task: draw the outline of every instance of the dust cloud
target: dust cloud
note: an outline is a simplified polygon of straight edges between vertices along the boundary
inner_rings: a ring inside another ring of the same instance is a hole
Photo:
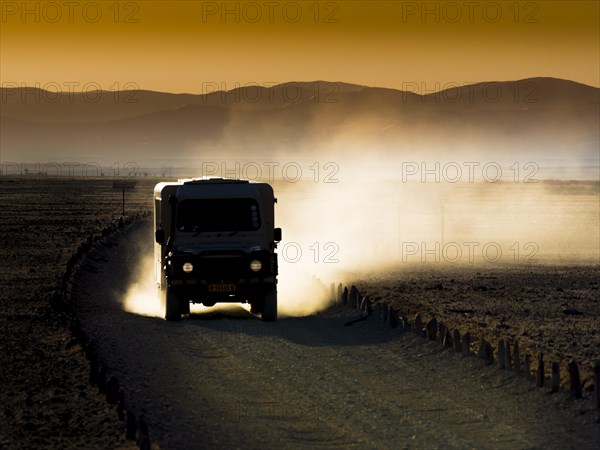
[[[280,271],[278,291],[279,303],[279,317],[308,315],[323,308],[329,301],[329,292],[323,283],[313,274],[306,270],[293,270],[296,266]],[[154,279],[153,254],[149,252],[141,257],[141,261],[127,290],[123,296],[123,307],[125,311],[144,316],[153,317],[164,317],[164,306],[161,300],[160,290]],[[191,314],[210,312],[216,309],[223,309],[228,304],[218,304],[213,307],[207,307],[191,304],[190,309]],[[249,310],[249,304],[241,305]]]
[[[289,308],[291,313],[311,313],[327,305],[329,298],[328,283],[350,283],[349,274],[407,267],[412,264],[479,265],[487,267],[512,265],[522,267],[532,264],[598,264],[600,256],[600,191],[598,181],[544,180],[543,165],[524,160],[505,161],[485,160],[427,160],[388,157],[357,163],[347,159],[336,162],[339,168],[335,182],[331,183],[310,179],[293,183],[285,180],[274,183],[278,198],[277,219],[284,232],[279,251],[282,293],[281,308]],[[304,295],[307,283],[299,280],[299,276],[316,284],[322,300],[314,302],[318,294]],[[468,175],[468,165],[475,167],[472,180]],[[456,167],[463,168],[462,176],[457,176]],[[430,171],[421,178],[423,169]]]
[[[283,241],[278,245],[279,275],[278,295],[280,316],[300,316],[312,314],[328,306],[331,301],[330,283],[351,283],[348,273],[372,272],[392,267],[401,268],[411,264],[482,265],[489,267],[496,265],[561,264],[598,263],[600,256],[600,190],[598,181],[544,181],[542,170],[529,179],[515,179],[515,171],[508,168],[512,163],[498,163],[489,160],[479,161],[478,170],[472,182],[465,174],[455,183],[449,169],[443,172],[444,164],[463,165],[466,161],[441,162],[439,175],[435,173],[436,162],[428,161],[424,167],[431,171],[423,180],[420,173],[406,177],[407,166],[412,172],[416,168],[400,158],[354,163],[344,160],[299,160],[290,158],[282,159],[281,165],[293,162],[303,169],[302,179],[278,177],[271,181],[278,199],[275,224],[283,229]],[[147,235],[145,245],[140,245],[148,255],[143,258],[139,273],[126,294],[125,309],[139,314],[163,317],[163,313],[153,278],[152,235]],[[480,169],[486,164],[499,165],[503,175],[492,179],[492,168],[486,181]],[[321,171],[318,179],[309,167],[318,165]],[[419,172],[422,163],[415,159]]]
[[[153,242],[150,235],[148,235],[147,247],[151,250],[141,253],[141,261],[132,281],[124,295],[123,307],[126,311],[145,316],[154,317],[164,317],[164,311],[161,303],[160,292],[154,280],[153,253]],[[140,249],[145,248],[140,244]],[[140,236],[140,243],[143,236]]]
[[[454,122],[436,131],[434,122],[417,122],[419,133],[410,132],[412,122],[403,123],[379,119],[339,122],[325,116],[313,118],[308,113],[296,130],[290,123],[260,125],[271,129],[274,136],[292,135],[289,141],[267,142],[261,147],[250,141],[246,147],[239,134],[225,132],[220,141],[205,147],[190,144],[185,167],[174,178],[209,176],[246,179],[272,183],[278,200],[276,207],[276,226],[283,228],[283,240],[279,245],[279,311],[284,316],[311,314],[327,306],[331,300],[330,283],[350,283],[349,273],[371,272],[410,264],[485,265],[572,264],[587,263],[598,264],[600,256],[600,187],[597,174],[598,156],[586,146],[570,160],[555,159],[567,153],[562,143],[552,144],[538,137],[492,134],[470,130],[471,134],[459,135]],[[139,282],[128,296],[131,305],[146,297],[147,282]],[[300,136],[305,125],[314,122],[323,124],[314,128],[320,135]],[[401,140],[386,133],[400,125],[407,139]],[[153,274],[151,265],[145,273],[149,279]],[[246,137],[252,136],[252,127],[248,124]]]

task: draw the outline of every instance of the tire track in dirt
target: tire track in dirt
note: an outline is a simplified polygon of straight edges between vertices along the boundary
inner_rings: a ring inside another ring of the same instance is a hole
[[[483,366],[481,361],[446,352],[409,334],[400,334],[371,320],[343,326],[358,313],[339,307],[306,318],[283,318],[274,323],[264,323],[241,307],[214,308],[175,323],[125,312],[120,303],[131,279],[137,256],[133,254],[139,241],[151,243],[151,228],[144,223],[118,239],[110,237],[107,245],[98,248],[92,262],[96,270],[82,270],[76,275],[73,292],[85,332],[97,341],[99,356],[128,392],[128,406],[147,419],[152,440],[158,442],[163,449],[230,448],[590,448],[600,437],[597,425],[584,423],[575,413],[577,405],[560,395],[546,396],[515,375]]]

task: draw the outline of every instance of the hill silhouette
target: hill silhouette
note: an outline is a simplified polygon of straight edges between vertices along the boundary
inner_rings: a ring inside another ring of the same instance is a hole
[[[311,157],[318,155],[349,157],[367,150],[380,156],[395,155],[438,157],[509,157],[513,155],[558,158],[597,158],[599,143],[599,89],[571,81],[552,78],[532,78],[507,82],[490,82],[458,86],[420,96],[418,83],[406,83],[406,91],[336,82],[291,82],[269,87],[247,86],[228,91],[213,91],[219,86],[209,85],[205,94],[176,94],[148,91],[95,92],[58,94],[27,88],[4,88],[0,90],[2,101],[0,117],[2,160],[47,160],[71,158],[122,159],[123,154],[139,160],[200,157],[208,155],[260,157],[291,152]]]

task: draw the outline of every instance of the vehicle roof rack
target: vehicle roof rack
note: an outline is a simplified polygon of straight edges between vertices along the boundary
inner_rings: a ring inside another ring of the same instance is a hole
[[[240,184],[249,183],[249,180],[230,179],[226,178],[211,178],[205,179],[199,178],[197,179],[182,180],[184,185],[195,184]]]

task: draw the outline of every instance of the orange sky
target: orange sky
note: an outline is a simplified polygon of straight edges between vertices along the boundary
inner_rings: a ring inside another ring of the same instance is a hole
[[[44,86],[93,86],[109,90],[133,84],[139,88],[164,91],[201,93],[206,91],[206,83],[216,83],[228,90],[248,83],[264,85],[289,81],[328,80],[402,89],[404,85],[417,83],[427,90],[438,90],[451,83],[505,80],[542,76],[565,78],[600,87],[600,36],[599,1],[551,1],[531,2],[499,1],[459,2],[263,1],[250,2],[144,1],[79,1],[27,2],[2,0],[0,24],[0,82]]]

